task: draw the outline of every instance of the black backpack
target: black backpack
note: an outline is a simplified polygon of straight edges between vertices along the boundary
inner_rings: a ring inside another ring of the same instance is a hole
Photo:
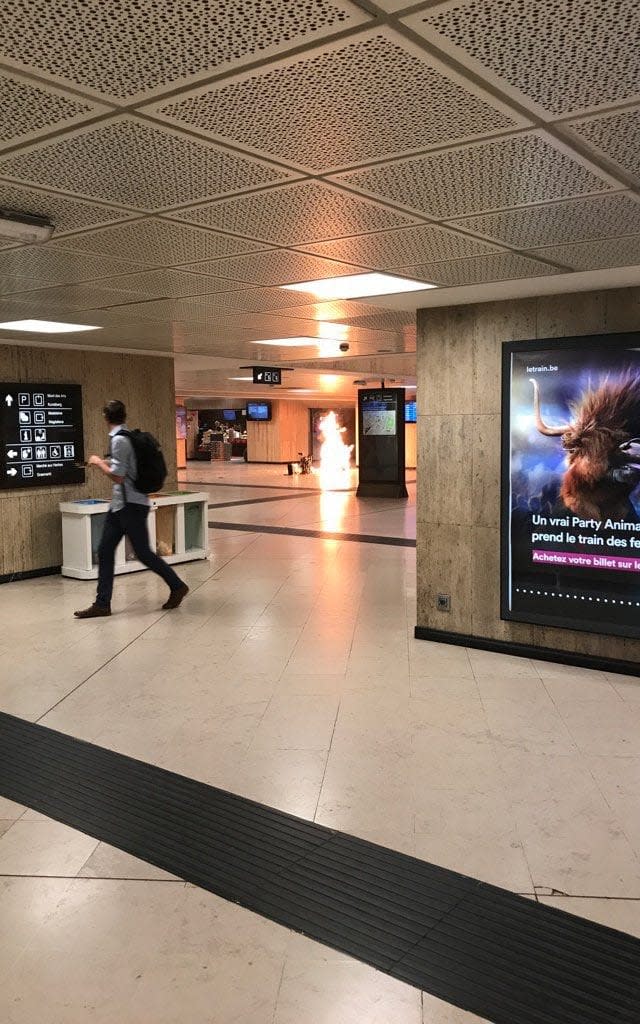
[[[159,442],[152,434],[137,429],[132,431],[122,430],[118,432],[130,439],[136,457],[137,473],[134,483],[137,490],[144,494],[149,494],[159,492],[164,484],[167,476],[167,469],[164,457]]]

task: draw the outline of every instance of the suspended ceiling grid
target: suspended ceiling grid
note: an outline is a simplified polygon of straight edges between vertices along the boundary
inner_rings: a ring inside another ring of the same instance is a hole
[[[297,363],[313,370],[332,359],[334,376],[342,364],[328,340],[345,340],[350,346],[343,382],[350,387],[355,364],[415,350],[412,316],[367,302],[319,302],[314,295],[280,290],[280,285],[377,269],[434,283],[455,302],[485,286],[640,265],[640,67],[640,0],[455,0],[408,5],[400,0],[368,2],[237,0],[206,4],[191,0],[48,0],[0,0],[0,206],[51,216],[57,228],[50,243],[25,247],[0,236],[0,292],[3,320],[34,317],[100,325],[103,330],[56,339],[56,343],[156,352],[209,359],[206,386],[228,383],[227,360]],[[296,349],[255,345],[264,338],[317,337],[320,348]],[[0,343],[17,337],[2,330]]]

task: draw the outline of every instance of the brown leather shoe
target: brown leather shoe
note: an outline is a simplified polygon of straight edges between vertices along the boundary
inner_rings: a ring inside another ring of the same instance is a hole
[[[162,608],[166,610],[177,608],[189,592],[189,588],[185,583],[182,586],[171,591],[168,600],[163,604]]]
[[[97,617],[104,617],[112,615],[110,606],[102,606],[95,603],[86,609],[74,612],[74,616],[79,619],[85,619]]]

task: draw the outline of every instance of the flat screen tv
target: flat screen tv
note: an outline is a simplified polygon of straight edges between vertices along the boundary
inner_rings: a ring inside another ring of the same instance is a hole
[[[267,421],[271,420],[271,402],[248,402],[246,414],[249,421]]]
[[[407,401],[405,404],[405,423],[417,423],[417,415],[416,400],[412,401]]]
[[[235,422],[236,418],[236,411],[233,409],[223,409],[222,413],[223,415],[223,420],[229,422]]]

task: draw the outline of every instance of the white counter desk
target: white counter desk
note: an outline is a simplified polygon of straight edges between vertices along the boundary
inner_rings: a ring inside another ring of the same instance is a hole
[[[169,564],[208,558],[208,495],[202,492],[181,491],[150,496],[152,504],[148,520],[148,527],[151,549],[156,550]],[[76,501],[59,503],[62,519],[63,555],[62,575],[82,579],[96,579],[98,575],[97,552],[109,502],[95,499],[82,499]],[[115,573],[120,574],[146,569],[135,557],[128,538],[123,538],[116,551]]]

